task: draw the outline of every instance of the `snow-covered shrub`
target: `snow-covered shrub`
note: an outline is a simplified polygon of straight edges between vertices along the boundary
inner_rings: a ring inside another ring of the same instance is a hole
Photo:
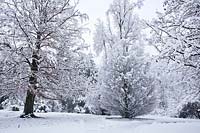
[[[83,100],[79,100],[77,101],[76,102],[76,108],[75,106],[74,110],[75,113],[79,113],[92,114],[97,114],[91,110],[86,103],[87,102]]]
[[[1,96],[0,97],[0,104],[2,104],[5,100],[9,98],[9,96],[5,95]]]
[[[23,101],[18,97],[13,95],[9,97],[9,98],[2,102],[0,106],[2,106],[2,109],[4,109],[12,111],[17,111],[22,110],[24,104]]]
[[[77,100],[75,104],[76,104],[75,109],[74,107],[74,112],[77,113],[85,113],[85,107],[84,109],[85,103],[85,101],[83,100]]]
[[[61,110],[61,103],[60,105],[59,101],[52,100],[48,100],[46,103],[47,107],[48,105],[49,112],[60,112]]]
[[[48,111],[48,107],[45,105],[39,105],[41,106],[37,106],[37,108],[33,111],[36,112],[42,112],[47,113]]]
[[[36,101],[34,105],[34,112],[36,112],[43,113],[41,112],[46,113],[51,111],[50,106],[51,108],[51,104],[49,104],[49,100],[41,99],[36,99]]]
[[[3,104],[3,102],[9,98],[7,95],[2,95],[4,96],[0,96],[0,110],[4,109]]]
[[[89,108],[90,107],[85,107],[85,112],[83,113],[87,114],[91,114],[91,112]]]
[[[97,84],[95,88],[91,89],[88,93],[86,100],[86,106],[85,104],[86,112],[84,113],[87,113],[99,115],[110,115],[109,111],[105,109],[102,108],[101,97],[102,93],[101,89],[102,91],[102,89],[100,84]],[[101,79],[97,79],[100,81],[101,81]]]
[[[75,106],[76,108],[75,100],[72,98],[65,98],[67,99],[63,99],[60,101],[62,106],[62,112],[64,112],[73,113],[74,111]]]
[[[82,98],[75,99],[71,98],[67,98],[64,100],[65,99],[60,100],[60,102],[62,106],[61,109],[62,107],[61,111],[63,112],[74,113],[85,113],[87,109],[87,113],[90,113],[88,112],[89,110],[90,109],[86,106],[85,99],[86,98],[80,97]]]
[[[178,117],[181,118],[196,118],[200,119],[200,102],[190,102],[186,104],[185,104],[181,110]]]
[[[14,111],[20,111],[19,107],[15,106],[12,106],[11,110]]]

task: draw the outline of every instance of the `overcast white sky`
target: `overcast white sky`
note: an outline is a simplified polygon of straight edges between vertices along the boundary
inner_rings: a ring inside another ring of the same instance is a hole
[[[83,12],[88,14],[91,22],[95,22],[97,18],[103,18],[105,17],[105,13],[108,9],[110,4],[111,4],[113,0],[80,0],[79,7],[79,9]],[[144,2],[144,6],[140,9],[139,14],[141,17],[142,18],[146,19],[150,19],[154,17],[155,17],[155,12],[157,11],[161,11],[162,9],[163,0],[145,0]]]
[[[79,7],[79,9],[83,12],[88,14],[92,22],[93,21],[97,19],[97,18],[101,18],[105,16],[105,12],[108,10],[109,6],[112,2],[114,0],[80,0]],[[158,10],[158,11],[161,10],[162,6],[163,0],[145,0],[144,2],[144,6],[142,8],[139,13],[141,17],[148,19],[150,19],[155,16],[155,11]]]

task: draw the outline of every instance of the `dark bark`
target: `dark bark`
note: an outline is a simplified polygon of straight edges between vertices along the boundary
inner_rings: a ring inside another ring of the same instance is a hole
[[[130,118],[131,116],[129,112],[129,107],[128,100],[128,96],[129,95],[125,94],[124,101],[125,106],[124,109],[124,117],[126,118]]]
[[[33,108],[34,104],[35,94],[33,93],[29,90],[28,89],[25,103],[24,109],[24,113],[19,117],[23,118],[30,117],[35,117],[35,115],[33,113]]]
[[[37,89],[37,76],[39,64],[38,59],[39,61],[39,55],[41,40],[40,42],[41,38],[41,32],[37,32],[37,40],[36,45],[35,43],[36,48],[33,52],[32,57],[32,61],[30,65],[31,73],[29,80],[30,87],[31,87],[27,92],[26,100],[24,108],[24,112],[23,112],[24,114],[20,117],[22,118],[26,117],[26,116],[35,118],[36,117],[33,112],[34,111],[33,107],[34,107],[35,93]]]
[[[34,118],[36,117],[33,112],[34,112],[34,108],[35,92],[33,92],[37,90],[37,79],[36,74],[38,70],[38,64],[36,63],[36,59],[37,58],[33,58],[31,67],[31,71],[32,73],[29,79],[29,83],[31,88],[28,91],[27,89],[27,94],[25,103],[24,108],[23,115],[21,115],[21,118],[31,117]],[[32,56],[34,57],[34,55]]]
[[[29,79],[29,83],[31,88],[28,91],[27,89],[26,101],[24,107],[24,112],[22,116],[21,117],[21,118],[30,117],[34,117],[32,118],[36,117],[33,113],[33,109],[35,98],[35,92],[33,92],[37,90],[37,80],[38,64],[38,54],[34,52],[32,57],[33,59],[32,58],[31,69],[31,75]]]
[[[128,90],[128,86],[124,78],[123,81],[124,83],[122,84],[124,84],[122,88],[123,88],[124,94],[124,100],[123,98],[124,102],[124,106],[125,106],[123,111],[122,112],[122,116],[125,118],[131,118],[131,115],[129,109],[129,101],[128,94],[129,94]]]
[[[31,117],[33,118],[37,118],[34,114],[34,102],[36,94],[35,93],[37,89],[37,82],[38,84],[37,79],[38,67],[39,63],[38,62],[39,58],[39,54],[40,44],[38,43],[36,43],[36,51],[33,51],[32,60],[30,67],[31,69],[31,74],[29,79],[30,89],[28,90],[27,91],[26,101],[25,102],[23,115],[22,113],[21,118]],[[38,34],[37,39],[40,40],[40,36]]]

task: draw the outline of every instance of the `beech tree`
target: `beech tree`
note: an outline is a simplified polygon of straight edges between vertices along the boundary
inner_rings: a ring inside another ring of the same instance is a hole
[[[25,83],[24,87],[27,91],[27,94],[24,109],[24,114],[20,117],[36,117],[33,113],[33,109],[34,101],[36,95],[40,95],[45,96],[49,90],[54,90],[56,88],[58,77],[56,70],[63,68],[58,68],[57,64],[59,59],[64,60],[67,55],[67,51],[78,49],[82,43],[80,39],[82,32],[82,28],[80,24],[82,20],[87,18],[86,14],[81,14],[76,8],[78,3],[77,1],[69,0],[5,0],[0,2],[0,20],[1,24],[0,29],[1,45],[1,49],[5,51],[9,48],[9,52],[6,52],[7,56],[10,57],[5,60],[10,65],[8,70],[16,69],[18,75],[19,81]],[[62,49],[66,49],[64,56],[61,58],[57,58],[59,51],[64,50]],[[15,83],[15,78],[13,78]]]

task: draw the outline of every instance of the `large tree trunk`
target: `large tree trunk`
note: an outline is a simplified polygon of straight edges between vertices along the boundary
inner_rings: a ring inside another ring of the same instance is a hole
[[[34,108],[35,93],[37,89],[37,81],[38,65],[38,59],[39,51],[35,51],[37,52],[33,52],[32,58],[32,62],[30,66],[31,68],[31,74],[29,80],[30,88],[31,89],[27,90],[27,94],[25,103],[24,107],[24,111],[22,115],[19,117],[24,118],[29,117],[36,118],[35,114],[34,116],[34,111],[33,106]]]
[[[33,93],[29,90],[28,89],[26,99],[24,107],[24,114],[20,117],[35,117],[33,113],[33,108],[34,104],[35,94]]]

